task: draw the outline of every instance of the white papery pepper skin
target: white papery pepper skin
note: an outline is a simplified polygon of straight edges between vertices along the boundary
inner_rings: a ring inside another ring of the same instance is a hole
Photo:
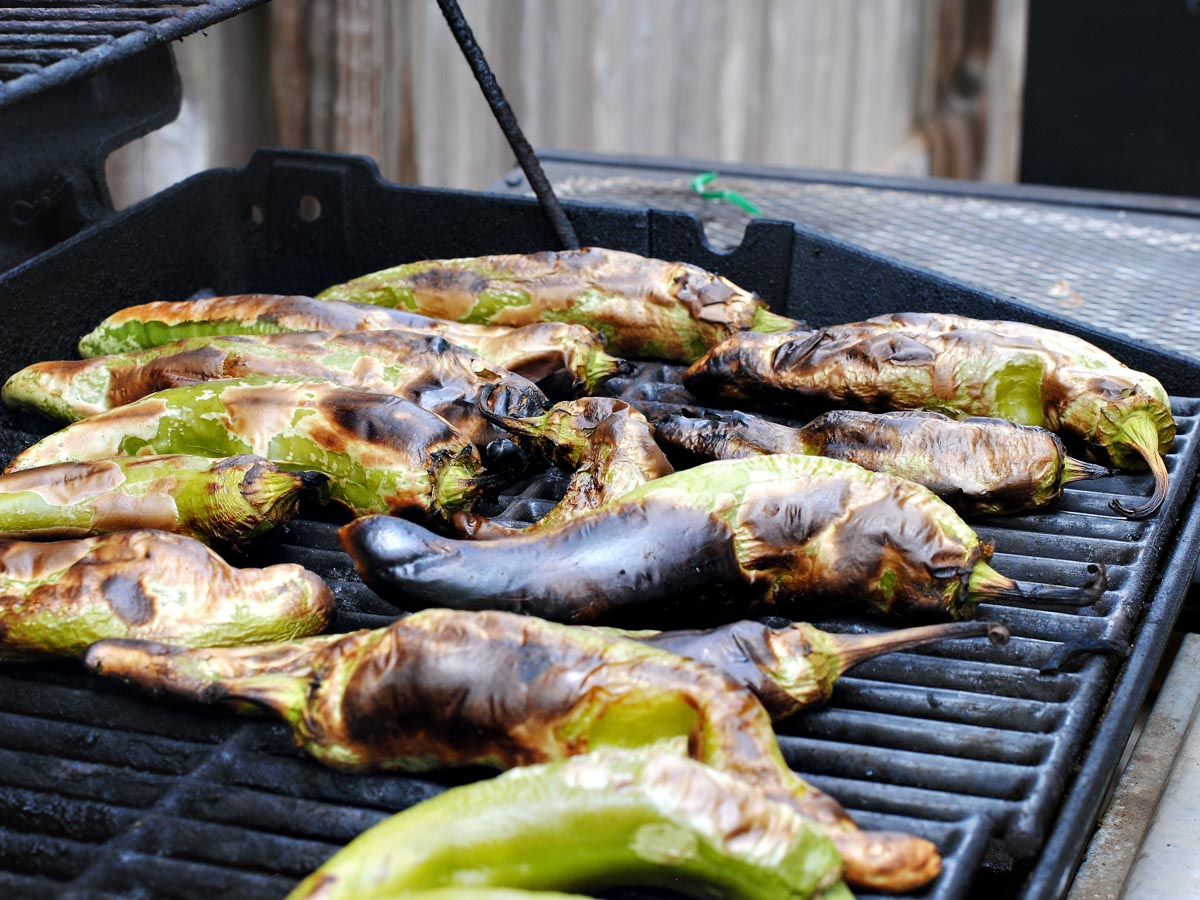
[[[12,472],[63,461],[179,452],[213,456],[253,453],[284,465],[328,474],[328,496],[357,514],[384,513],[409,514],[443,527],[455,512],[468,508],[486,483],[478,450],[441,418],[402,398],[354,390],[318,380],[255,377],[197,384],[157,392],[132,403],[69,425],[19,454],[5,471]]]
[[[849,882],[901,891],[928,882],[940,869],[940,857],[931,842],[904,833],[860,831],[841,806],[793,772],[782,757],[767,711],[750,691],[722,671],[642,643],[592,629],[581,629],[510,613],[430,609],[399,620],[386,628],[261,647],[198,651],[138,641],[103,641],[90,648],[85,663],[92,670],[151,692],[208,703],[257,704],[288,722],[297,745],[323,763],[340,769],[421,771],[457,765],[510,769],[606,749],[671,745],[745,783],[821,827],[842,853]]]
[[[81,657],[90,645],[105,638],[130,638],[171,642],[197,647],[218,647],[301,638],[322,631],[332,622],[337,607],[331,591],[319,577],[295,564],[279,564],[260,569],[232,567],[197,540],[156,530],[134,530],[69,541],[37,542],[0,539],[0,661],[25,660],[46,656]]]
[[[774,331],[798,328],[799,322],[771,313],[763,299],[728,280],[691,264],[649,258],[628,252],[599,248],[411,262],[360,277],[320,292],[318,299],[346,301],[403,309],[461,323],[525,326],[540,322],[567,322],[582,325],[602,335],[609,352],[622,356],[691,363],[729,335],[745,330]]]
[[[1168,395],[1156,378],[1131,368],[1081,338],[1023,323],[976,320],[954,315],[899,313],[813,331],[760,335],[740,332],[712,350],[685,373],[685,384],[698,396],[802,413],[805,402],[868,409],[928,409],[956,416],[989,416],[1047,428],[1079,446],[1093,461],[1131,471],[1149,467],[1155,482],[1152,497],[1142,506],[1131,510],[1114,499],[1113,509],[1134,519],[1150,515],[1160,506],[1167,492],[1168,474],[1162,455],[1170,451],[1176,430]]]

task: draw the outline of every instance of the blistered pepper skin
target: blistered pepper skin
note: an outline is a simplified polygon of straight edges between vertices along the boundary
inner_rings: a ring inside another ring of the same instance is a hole
[[[31,542],[0,539],[0,660],[23,660],[46,656],[80,657],[91,643],[107,638],[126,637],[208,647],[288,640],[308,636],[325,629],[332,621],[337,606],[330,590],[319,577],[295,564],[280,564],[261,569],[231,567],[197,540],[160,531],[136,530],[61,542]]]
[[[1168,396],[1157,379],[1127,367],[1102,350],[1074,336],[1022,323],[976,320],[950,315],[901,313],[814,331],[763,335],[740,333],[714,348],[686,372],[685,383],[697,396],[795,410],[805,402],[870,409],[929,409],[957,416],[988,416],[1046,428],[1079,445],[1096,463],[1134,470],[1149,466],[1156,480],[1149,502],[1132,511],[1117,503],[1116,511],[1138,518],[1154,513],[1165,496],[1168,478],[1162,455],[1170,450],[1176,430]]]
[[[550,402],[535,384],[441,338],[394,331],[368,331],[343,333],[319,332],[197,337],[131,353],[77,360],[39,362],[12,375],[4,386],[3,397],[7,405],[31,409],[58,420],[75,421],[124,405],[160,390],[204,382],[259,375],[323,379],[361,390],[394,395],[411,401],[443,418],[480,447],[506,433],[480,416],[477,406],[486,387],[505,414],[529,417],[545,411]]]
[[[493,779],[451,789],[387,819],[360,835],[299,885],[288,900],[382,900],[442,886],[474,891],[496,885],[526,889],[566,888],[592,891],[615,886],[663,886],[690,897],[707,898],[717,895],[734,900],[806,900],[840,883],[841,864],[836,850],[825,834],[784,806],[765,799],[748,784],[664,749],[656,752],[604,751],[511,771]]]
[[[656,422],[655,437],[665,448],[701,460],[745,458],[774,453],[803,453],[847,461],[924,485],[965,516],[1008,514],[1045,507],[1059,498],[1065,483],[1109,474],[1109,469],[1069,458],[1059,437],[1043,428],[1019,425],[1002,419],[975,417],[956,419],[929,410],[879,413],[840,410],[824,413],[801,428],[794,428],[736,411],[700,417],[673,414]]]
[[[252,453],[281,464],[319,471],[329,476],[328,495],[358,514],[393,512],[418,516],[436,525],[455,511],[468,507],[479,490],[482,465],[477,449],[441,418],[401,398],[347,389],[327,382],[251,377],[170,389],[70,425],[20,453],[6,471],[11,472],[59,462],[97,459],[123,455],[183,453],[218,456]]]
[[[518,326],[550,321],[581,324],[603,335],[609,351],[620,356],[692,362],[730,334],[749,329],[776,330],[798,327],[796,322],[771,314],[761,298],[726,279],[689,264],[648,258],[633,253],[597,248],[413,262],[363,276],[320,292],[318,298],[392,307],[461,323]]]
[[[563,497],[547,514],[526,529],[504,527],[477,516],[467,515],[455,520],[460,532],[473,537],[492,538],[541,532],[555,527],[622,496],[640,485],[672,473],[674,469],[655,441],[652,428],[642,414],[624,401],[602,396],[558,403],[546,414],[530,417],[500,415],[485,409],[484,415],[514,437],[538,461],[574,471]]]
[[[865,601],[885,613],[969,619],[980,596],[974,585],[991,570],[986,563],[992,551],[953,510],[922,486],[836,460],[796,455],[776,455],[714,462],[660,478],[554,529],[492,541],[441,539],[415,524],[382,517],[363,518],[342,528],[341,540],[366,582],[379,593],[406,607],[449,606],[465,609],[501,608],[573,623],[592,622],[622,610],[654,611],[664,600],[713,597],[745,609],[803,617],[805,612],[846,601]]]
[[[267,334],[287,332],[397,330],[443,339],[467,349],[490,362],[537,382],[564,371],[575,388],[587,393],[625,368],[621,361],[605,353],[601,337],[583,326],[566,323],[544,323],[518,328],[452,323],[398,310],[298,296],[251,294],[179,302],[160,301],[129,307],[112,314],[79,342],[80,355],[86,358],[119,353],[129,353],[186,338],[209,335]]]
[[[238,544],[253,540],[291,518],[303,493],[323,486],[329,479],[319,472],[288,472],[264,459],[250,455],[220,459],[182,455],[169,455],[61,463],[0,475],[0,535],[23,538],[71,538],[139,528],[150,528],[185,535],[207,543]]]
[[[941,867],[932,844],[907,834],[859,831],[839,805],[790,771],[782,757],[768,715],[754,695],[720,671],[632,640],[501,612],[466,613],[434,608],[379,629],[261,648],[197,651],[133,641],[104,641],[91,648],[85,662],[93,670],[155,693],[211,703],[257,703],[289,722],[298,745],[323,763],[342,769],[420,771],[459,764],[508,768],[555,760],[612,747],[643,747],[668,741],[687,747],[690,756],[743,780],[827,830],[845,859],[849,882],[902,890],[927,882]]]

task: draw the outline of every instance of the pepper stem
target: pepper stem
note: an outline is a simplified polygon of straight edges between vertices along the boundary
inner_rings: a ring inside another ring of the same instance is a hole
[[[1121,515],[1134,519],[1144,518],[1154,513],[1161,505],[1165,498],[1168,488],[1169,475],[1164,459],[1160,453],[1158,433],[1153,421],[1146,415],[1138,415],[1131,418],[1122,425],[1121,433],[1126,439],[1123,444],[1135,451],[1144,461],[1154,477],[1154,490],[1148,501],[1143,505],[1131,508],[1126,506],[1117,499],[1111,500],[1110,507]]]
[[[591,395],[601,384],[618,375],[629,375],[633,370],[632,363],[620,358],[615,357],[595,348],[589,348],[583,363],[582,372],[582,388],[585,395]]]
[[[970,621],[915,627],[886,632],[863,634],[832,634],[832,643],[836,654],[839,676],[857,664],[883,654],[946,640],[976,637],[986,635],[993,644],[1004,644],[1009,638],[1008,630],[1000,623],[980,621]]]
[[[1101,564],[1088,564],[1089,577],[1078,587],[1065,587],[1019,582],[1002,575],[985,562],[979,561],[973,570],[968,585],[969,594],[985,597],[996,598],[1039,606],[1083,607],[1096,603],[1107,589],[1106,568]]]
[[[1063,465],[1062,484],[1083,480],[1087,480],[1114,475],[1117,471],[1108,467],[1076,459],[1068,456],[1065,460]]]

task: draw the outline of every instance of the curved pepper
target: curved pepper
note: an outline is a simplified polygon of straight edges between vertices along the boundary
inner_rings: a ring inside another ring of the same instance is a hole
[[[860,832],[838,804],[789,770],[781,754],[767,713],[754,696],[722,672],[635,641],[501,612],[464,613],[435,608],[398,621],[386,628],[257,649],[196,650],[130,641],[104,641],[89,649],[86,666],[147,690],[208,703],[257,703],[288,722],[297,744],[321,762],[343,769],[420,771],[452,765],[523,766],[610,748],[644,747],[666,741],[684,744],[690,756],[741,779],[824,827],[845,859],[847,881],[901,890],[924,883],[937,874],[941,864],[934,846],[919,838],[894,832]]]
[[[418,515],[437,524],[470,504],[485,484],[477,449],[440,418],[401,398],[358,391],[319,381],[250,377],[163,390],[130,404],[72,424],[20,453],[6,471],[11,472],[62,461],[183,452],[213,456],[253,453],[278,463],[321,471],[329,476],[329,496],[358,514],[389,512]]]
[[[220,459],[183,455],[167,455],[52,464],[0,476],[0,534],[17,537],[73,537],[139,528],[152,528],[186,535],[207,542],[239,543],[252,540],[291,518],[303,492],[323,486],[329,478],[318,472],[288,472],[262,458],[249,455]]]
[[[581,324],[603,335],[609,351],[622,356],[692,362],[729,335],[745,330],[776,331],[800,327],[798,322],[770,313],[764,300],[726,279],[689,264],[648,258],[633,253],[598,248],[412,262],[363,276],[320,292],[318,299],[346,301],[398,308],[460,323],[519,326],[551,320]]]
[[[626,369],[624,362],[605,353],[601,336],[581,326],[564,323],[544,323],[518,328],[451,323],[401,311],[297,296],[253,294],[175,302],[159,301],[126,308],[111,315],[79,341],[79,353],[84,357],[133,352],[186,338],[205,335],[263,334],[312,331],[349,332],[376,330],[399,330],[441,338],[467,349],[490,362],[537,382],[565,370],[574,388],[589,393],[602,382]]]
[[[544,415],[526,417],[497,414],[484,405],[480,409],[483,416],[499,425],[518,440],[536,461],[573,470],[573,474],[562,499],[543,517],[527,528],[503,527],[471,513],[455,518],[459,531],[473,537],[488,538],[535,533],[554,527],[623,495],[646,482],[671,473],[673,469],[654,439],[652,429],[642,414],[624,401],[603,397],[560,402]],[[493,392],[487,391],[484,396],[486,402]]]
[[[806,401],[873,409],[930,409],[956,416],[973,415],[1003,418],[1022,424],[1042,426],[1078,443],[1092,460],[1123,469],[1150,468],[1156,485],[1149,501],[1133,510],[1114,500],[1115,511],[1136,518],[1154,513],[1165,497],[1169,477],[1161,454],[1170,451],[1176,429],[1168,396],[1155,378],[1127,367],[1102,350],[1072,335],[1021,323],[976,320],[950,315],[904,313],[803,333],[735,335],[689,368],[684,381],[696,395],[792,408]]]
[[[0,660],[23,660],[45,655],[80,657],[90,644],[105,638],[127,637],[208,647],[287,640],[317,633],[331,624],[337,607],[331,591],[319,577],[295,564],[279,564],[260,569],[231,567],[197,540],[160,531],[138,530],[62,542],[28,542],[0,538]]]
[[[481,447],[506,433],[480,416],[477,406],[486,386],[501,412],[529,417],[545,410],[550,403],[535,384],[441,338],[394,331],[341,333],[313,332],[192,338],[136,352],[76,360],[40,362],[13,374],[3,386],[5,404],[34,410],[59,420],[74,421],[123,405],[160,390],[209,381],[257,375],[323,379],[357,389],[402,397],[443,418]]]
[[[1060,497],[1065,483],[1112,474],[1109,469],[1070,458],[1058,437],[1043,428],[1019,425],[1002,419],[975,417],[957,420],[929,410],[877,413],[841,410],[825,413],[801,428],[793,428],[739,412],[709,414],[703,417],[671,415],[655,422],[655,438],[664,446],[702,460],[743,458],[774,453],[800,453],[850,461],[873,471],[894,475],[926,486],[963,515],[1003,514],[1044,507]]]
[[[837,460],[794,455],[774,455],[748,459],[712,462],[652,481],[613,501],[550,530],[493,541],[443,539],[414,524],[386,517],[365,517],[342,528],[341,541],[367,585],[404,608],[507,609],[565,622],[585,623],[627,608],[661,613],[663,601],[684,597],[694,604],[704,599],[798,617],[811,608],[860,599],[883,612],[969,619],[981,597],[992,596],[1081,604],[1096,601],[1104,583],[1088,584],[1082,590],[1020,585],[988,566],[992,551],[950,507],[920,485]]]
[[[748,785],[700,763],[670,753],[609,750],[510,771],[491,779],[453,788],[389,818],[361,834],[308,877],[289,896],[289,900],[381,900],[436,886],[596,889],[619,886],[661,886],[698,898],[718,896],[738,900],[802,900],[840,883],[839,854],[824,833],[783,805],[771,802]]]

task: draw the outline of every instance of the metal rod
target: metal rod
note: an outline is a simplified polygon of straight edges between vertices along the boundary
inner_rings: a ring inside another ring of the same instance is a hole
[[[573,226],[567,217],[543,170],[534,150],[525,137],[517,121],[515,114],[506,99],[456,0],[436,0],[494,115],[563,247],[567,249],[580,249],[580,243]]]

